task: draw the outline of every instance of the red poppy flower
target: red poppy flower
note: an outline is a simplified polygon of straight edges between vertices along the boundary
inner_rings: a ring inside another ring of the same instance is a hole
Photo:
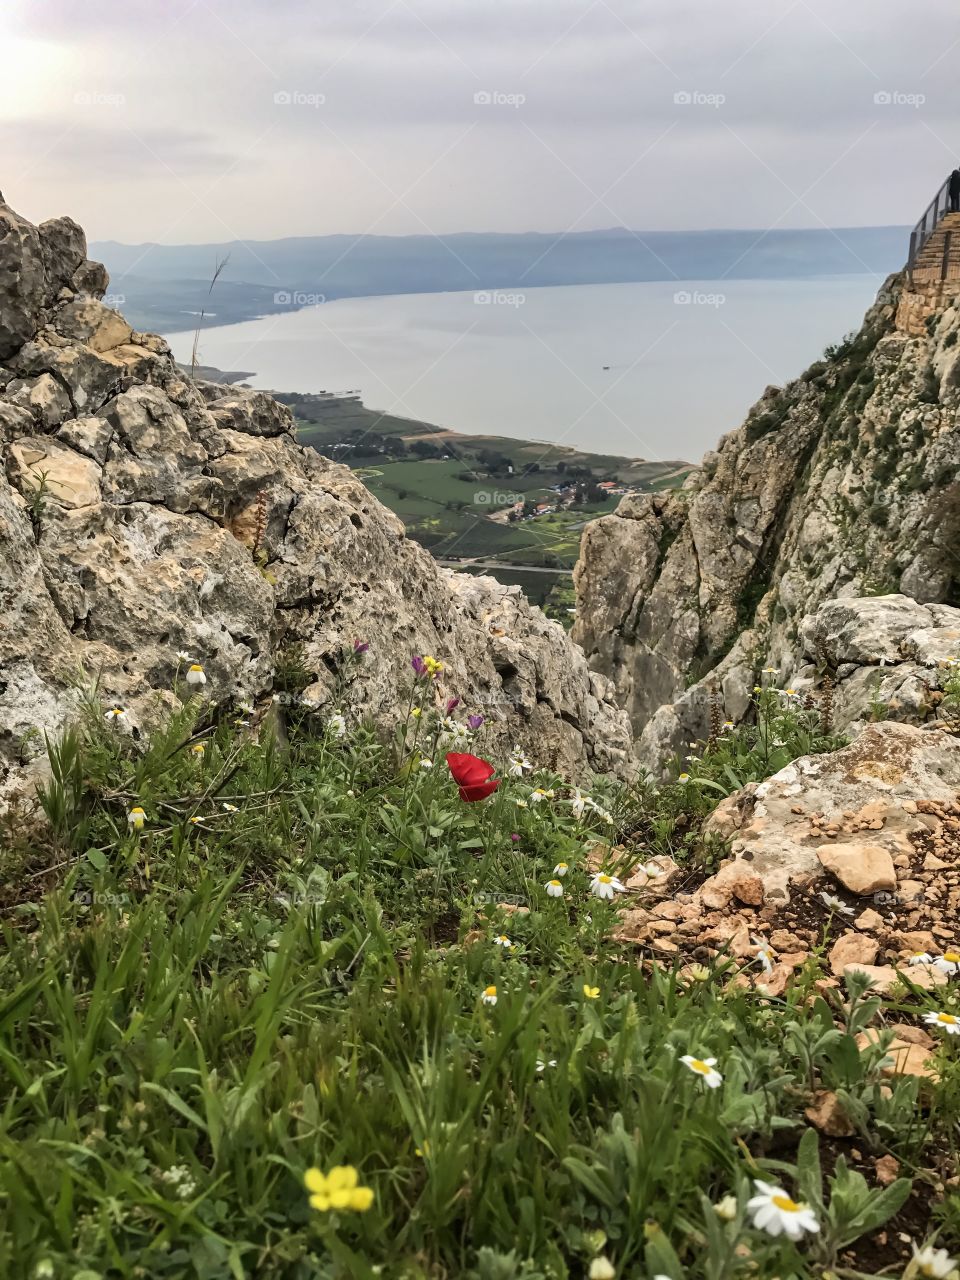
[[[493,793],[499,785],[500,780],[491,778],[495,768],[492,764],[471,754],[451,753],[446,754],[446,761],[454,780],[458,785],[461,799],[467,802],[474,802],[484,799]]]

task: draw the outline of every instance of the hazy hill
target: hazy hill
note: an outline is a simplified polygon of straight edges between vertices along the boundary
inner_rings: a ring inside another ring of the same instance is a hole
[[[634,232],[624,229],[563,234],[511,234],[465,233],[446,236],[329,236],[197,245],[129,245],[107,240],[90,246],[111,272],[112,290],[134,324],[163,331],[190,327],[193,313],[205,305],[225,324],[324,299],[369,295],[665,280],[712,280],[724,278],[800,278],[830,274],[887,273],[903,265],[905,228],[877,227],[813,230],[666,232]],[[212,301],[208,297],[209,281],[217,262],[230,255]]]

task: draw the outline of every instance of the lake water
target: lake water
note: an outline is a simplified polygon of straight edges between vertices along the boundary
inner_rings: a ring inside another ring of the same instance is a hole
[[[304,392],[360,390],[365,405],[458,430],[565,443],[596,451],[656,460],[697,459],[740,421],[768,384],[783,384],[820,356],[825,346],[858,326],[882,283],[881,277],[864,275],[781,281],[725,281],[571,286],[478,294],[464,292],[343,299],[232,326],[206,328],[201,336],[200,361],[227,370],[256,370],[250,384],[259,388]],[[189,361],[193,334],[168,334],[177,358]]]

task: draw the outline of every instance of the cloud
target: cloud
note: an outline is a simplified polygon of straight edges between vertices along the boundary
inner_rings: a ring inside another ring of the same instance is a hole
[[[517,229],[551,230],[622,223],[638,228],[896,223],[912,221],[953,163],[953,49],[960,48],[960,14],[933,0],[864,0],[743,0],[723,6],[709,0],[364,0],[323,6],[303,0],[170,0],[162,6],[120,7],[111,0],[20,4],[3,19],[19,44],[47,50],[11,105],[25,117],[5,133],[4,190],[24,205],[47,198],[60,177],[94,221],[97,237],[129,238],[132,220],[142,236],[220,240],[227,222],[243,237],[331,232]]]

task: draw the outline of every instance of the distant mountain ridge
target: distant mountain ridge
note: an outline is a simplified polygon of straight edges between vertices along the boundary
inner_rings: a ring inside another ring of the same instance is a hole
[[[632,231],[625,229],[562,233],[458,233],[448,236],[319,236],[190,245],[126,244],[108,240],[90,246],[112,274],[111,292],[135,325],[167,332],[192,327],[196,313],[205,308],[225,324],[338,298],[427,292],[505,290],[564,285],[733,279],[795,279],[844,274],[887,274],[903,265],[906,229],[901,226],[803,230]],[[208,286],[216,265],[229,258],[211,299]]]

